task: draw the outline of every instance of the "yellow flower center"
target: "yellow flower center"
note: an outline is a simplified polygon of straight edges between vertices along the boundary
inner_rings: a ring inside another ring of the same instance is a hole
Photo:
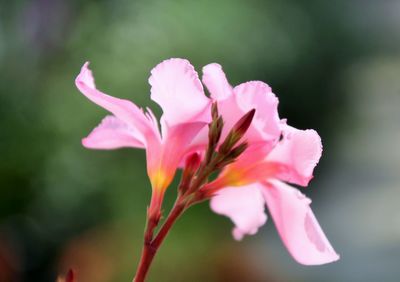
[[[158,169],[153,173],[151,174],[150,178],[153,189],[162,190],[166,189],[169,184],[171,180],[171,178],[164,170]]]

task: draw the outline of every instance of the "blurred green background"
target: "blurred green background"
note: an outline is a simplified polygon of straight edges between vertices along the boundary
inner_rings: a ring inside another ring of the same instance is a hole
[[[148,281],[398,281],[400,274],[400,149],[400,1],[347,0],[335,1],[258,1],[224,0],[204,1],[52,0],[4,1],[0,2],[0,281],[55,281],[58,274],[71,267],[77,268],[79,281],[131,281],[140,254],[146,207],[150,197],[150,187],[146,174],[144,152],[139,150],[95,151],[84,149],[80,142],[107,113],[83,97],[74,86],[74,79],[85,60],[91,61],[98,88],[112,95],[130,99],[141,106],[149,106],[160,114],[158,106],[150,101],[148,79],[150,69],[165,58],[178,57],[188,58],[198,71],[207,63],[218,62],[223,66],[232,85],[254,79],[269,83],[280,99],[280,114],[296,127],[318,129],[324,144],[324,154],[311,185],[302,191],[314,200],[313,209],[332,244],[341,256],[340,262],[323,266],[307,267],[297,264],[284,249],[271,220],[257,234],[239,243],[231,239],[231,224],[228,219],[213,214],[206,203],[191,209],[176,225],[157,256]],[[171,205],[176,190],[173,185],[167,192],[166,209]]]

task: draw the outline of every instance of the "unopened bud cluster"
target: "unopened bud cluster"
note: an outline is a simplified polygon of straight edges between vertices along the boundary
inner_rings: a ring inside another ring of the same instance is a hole
[[[220,142],[224,125],[222,117],[218,114],[218,108],[215,102],[212,107],[212,120],[209,126],[208,145],[202,162],[200,164],[200,157],[198,153],[194,153],[188,156],[185,163],[185,167],[179,189],[180,194],[188,196],[194,202],[201,201],[206,199],[211,195],[205,195],[201,193],[196,193],[208,180],[211,174],[222,169],[233,162],[246,150],[248,145],[246,141],[239,142],[247,131],[254,117],[255,111],[254,109],[251,110],[242,117],[239,120],[231,129],[226,136],[224,140]]]

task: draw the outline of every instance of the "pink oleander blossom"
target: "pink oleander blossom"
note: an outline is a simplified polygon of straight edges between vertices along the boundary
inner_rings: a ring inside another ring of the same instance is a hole
[[[153,191],[149,218],[159,218],[164,192],[171,182],[178,167],[191,164],[193,168],[185,170],[186,174],[198,168],[200,161],[198,153],[205,152],[208,142],[208,125],[211,121],[211,103],[216,102],[224,123],[221,140],[225,139],[229,131],[241,117],[255,109],[254,117],[242,140],[246,140],[248,147],[235,161],[224,168],[216,179],[200,188],[204,195],[212,195],[211,208],[215,212],[229,217],[234,222],[233,237],[239,241],[245,234],[255,234],[266,221],[265,206],[267,206],[283,242],[292,256],[300,263],[310,265],[332,262],[339,258],[321,229],[310,207],[311,201],[297,190],[285,183],[307,186],[312,177],[313,171],[321,156],[322,148],[320,137],[314,130],[299,130],[289,126],[278,116],[278,100],[268,85],[259,81],[253,81],[241,84],[235,87],[230,86],[219,64],[211,64],[203,67],[203,82],[211,93],[210,99],[204,93],[203,87],[194,68],[186,59],[169,59],[156,66],[151,72],[149,82],[151,86],[151,99],[160,105],[163,111],[159,127],[158,122],[150,110],[144,111],[130,101],[110,96],[96,89],[93,77],[86,62],[76,80],[76,86],[90,100],[110,112],[103,120],[82,142],[85,147],[93,149],[115,149],[124,147],[141,148],[146,149],[147,169]]]
[[[254,234],[267,220],[264,208],[266,204],[284,244],[295,260],[302,264],[311,265],[328,263],[340,259],[324,234],[310,207],[311,201],[298,190],[286,184],[287,182],[303,186],[307,186],[312,177],[313,170],[321,157],[322,147],[320,138],[315,130],[299,130],[287,125],[285,120],[280,120],[278,114],[278,100],[268,85],[259,81],[251,81],[232,88],[229,84],[220,65],[211,63],[203,68],[203,80],[217,104],[227,128],[233,124],[244,114],[254,108],[256,112],[252,124],[243,139],[248,142],[249,148],[233,163],[224,168],[216,180],[206,185],[202,190],[215,194],[211,200],[211,208],[215,212],[229,217],[235,225],[233,235],[235,239],[240,240],[247,234]]]
[[[77,88],[90,100],[113,114],[106,117],[87,137],[82,140],[82,144],[87,148],[96,149],[115,149],[125,147],[142,148],[146,149],[147,165],[147,170],[152,186],[153,194],[151,207],[157,210],[160,206],[164,192],[172,180],[178,166],[186,152],[187,147],[200,130],[211,121],[210,109],[211,101],[204,93],[203,87],[194,68],[186,59],[169,59],[159,64],[152,70],[149,80],[151,87],[151,99],[161,106],[163,114],[160,120],[161,128],[161,134],[158,128],[158,122],[149,108],[146,113],[133,103],[127,100],[112,97],[96,89],[91,71],[88,67],[89,63],[85,63],[75,81]]]

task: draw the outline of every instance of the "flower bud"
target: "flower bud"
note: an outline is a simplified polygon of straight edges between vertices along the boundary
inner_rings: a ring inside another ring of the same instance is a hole
[[[75,276],[75,274],[73,270],[71,269],[70,269],[67,274],[65,280],[65,282],[74,282],[76,281]]]
[[[236,147],[232,149],[228,155],[229,158],[235,159],[241,155],[247,148],[248,147],[248,143],[247,142],[243,142]]]
[[[57,279],[57,282],[75,282],[77,281],[75,275],[76,277],[75,272],[75,271],[71,269],[69,269],[69,270],[65,276],[64,275],[60,275]]]
[[[188,188],[191,181],[193,177],[196,173],[201,163],[201,159],[198,153],[193,153],[186,158],[185,165],[183,172],[182,179],[178,189],[180,193],[184,193]]]
[[[237,158],[247,149],[248,145],[248,143],[247,142],[243,142],[231,150],[222,161],[217,164],[218,169],[222,169],[226,166],[236,161]]]
[[[255,109],[252,109],[241,118],[239,120],[232,128],[230,132],[228,134],[224,141],[221,145],[219,151],[220,153],[225,154],[229,153],[230,151],[235,145],[245,134],[250,126],[251,123],[254,117],[255,111]]]
[[[216,102],[215,101],[212,105],[211,109],[212,119],[213,120],[217,119],[219,116],[218,107]]]
[[[223,125],[223,120],[221,116],[219,115],[218,110],[217,103],[213,103],[211,108],[212,120],[209,125],[208,140],[209,138],[208,147],[205,156],[205,163],[208,163],[211,159],[219,142],[222,133]]]
[[[214,148],[217,145],[221,136],[223,125],[223,121],[221,116],[219,116],[219,117],[212,121],[210,125],[209,126],[209,144],[213,146]]]
[[[201,159],[198,153],[194,153],[190,155],[189,155],[186,160],[185,162],[185,166],[184,170],[186,172],[184,173],[193,174],[196,172],[200,165],[201,161]]]

